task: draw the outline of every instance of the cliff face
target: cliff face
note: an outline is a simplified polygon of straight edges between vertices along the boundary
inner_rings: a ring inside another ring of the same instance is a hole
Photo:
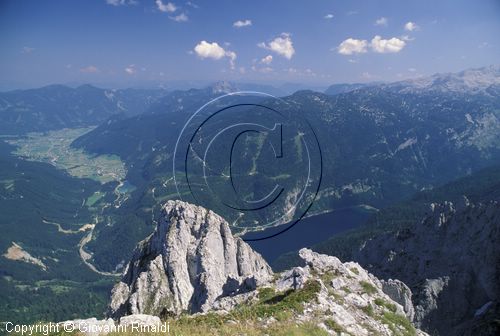
[[[121,324],[127,319],[147,318],[143,314],[154,315],[173,320],[177,328],[187,327],[186,335],[193,332],[189,325],[196,325],[199,333],[214,333],[214,325],[225,330],[225,334],[239,334],[249,330],[263,334],[287,334],[302,329],[307,334],[347,334],[360,336],[379,335],[426,335],[411,324],[410,319],[415,315],[411,299],[411,290],[399,280],[381,281],[354,262],[342,263],[338,258],[319,254],[307,249],[302,249],[299,254],[305,265],[274,275],[267,263],[242,240],[232,236],[228,225],[221,217],[203,208],[179,201],[169,201],[164,207],[163,217],[152,235],[139,244],[119,283],[113,289],[108,315]],[[176,318],[181,312],[198,313],[188,317]],[[88,323],[113,323],[112,320],[99,321],[89,320]],[[216,319],[213,323],[205,324],[209,319]],[[218,315],[209,312],[218,310]]]
[[[225,297],[253,290],[259,285],[271,279],[272,275],[271,269],[264,259],[239,238],[233,237],[226,221],[211,211],[180,201],[168,201],[163,209],[163,215],[154,233],[139,244],[120,281],[114,288],[108,311],[108,316],[115,318],[130,314],[176,315],[182,312],[196,313],[210,310],[215,303]]]
[[[444,335],[481,334],[476,325],[487,323],[484,319],[500,302],[500,205],[497,201],[484,204],[472,204],[465,198],[460,204],[445,203],[432,205],[430,213],[419,225],[396,233],[386,234],[366,242],[354,258],[377,276],[382,278],[395,277],[405,282],[412,290],[414,294],[413,300],[415,307],[415,324],[434,334]]]

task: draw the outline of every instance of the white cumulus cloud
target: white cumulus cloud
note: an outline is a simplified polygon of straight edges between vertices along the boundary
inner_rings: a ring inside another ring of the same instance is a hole
[[[272,62],[273,58],[273,56],[271,55],[269,55],[267,56],[263,58],[262,58],[260,62],[264,64],[270,64]]]
[[[387,26],[388,22],[387,18],[383,17],[380,18],[375,21],[375,25],[378,26]]]
[[[219,60],[226,57],[228,58],[230,63],[231,69],[235,69],[235,61],[237,57],[236,53],[232,51],[226,50],[220,46],[216,41],[211,43],[204,40],[195,45],[194,51],[201,59],[210,58],[215,60]]]
[[[135,65],[133,64],[130,65],[123,70],[127,73],[127,74],[132,75],[136,73]]]
[[[419,30],[419,26],[415,23],[410,21],[411,22],[407,22],[404,26],[404,29],[411,32],[412,31],[414,31]]]
[[[295,52],[290,34],[286,33],[282,33],[279,37],[277,37],[273,40],[271,42],[267,43],[262,42],[258,44],[259,47],[270,50],[288,59],[292,58]]]
[[[162,12],[172,13],[176,11],[177,9],[177,8],[174,3],[169,2],[165,4],[161,1],[163,0],[157,0],[155,1],[158,9],[159,10]]]
[[[233,27],[240,28],[250,26],[252,25],[252,21],[248,19],[244,20],[239,20],[233,23]]]
[[[197,55],[202,58],[210,58],[218,60],[224,57],[226,52],[225,51],[218,43],[214,42],[210,43],[204,40],[203,40],[195,46],[194,50]]]
[[[324,19],[331,19],[335,16],[332,14],[328,14],[324,16]]]
[[[390,39],[383,39],[379,36],[377,35],[372,39],[371,43],[371,47],[375,52],[380,53],[395,53],[399,52],[405,47],[406,43],[405,41],[394,37]]]
[[[350,38],[349,38],[340,43],[340,44],[337,48],[339,54],[347,55],[351,55],[357,53],[366,53],[367,49],[367,44],[368,44],[366,40],[362,40]]]
[[[170,19],[177,22],[187,22],[188,20],[188,16],[184,13],[182,13],[176,16],[169,16]]]
[[[235,61],[237,57],[236,53],[232,51],[226,51],[225,54],[225,56],[229,58],[230,67],[234,70],[235,68]]]

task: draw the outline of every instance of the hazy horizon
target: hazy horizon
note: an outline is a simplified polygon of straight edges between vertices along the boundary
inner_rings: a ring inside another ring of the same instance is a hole
[[[500,47],[495,41],[500,34],[500,3],[492,0],[479,2],[454,1],[402,3],[398,1],[298,2],[292,6],[282,1],[264,2],[220,1],[216,2],[151,0],[135,1],[119,0],[97,0],[93,1],[72,1],[30,2],[26,11],[26,1],[4,1],[0,6],[0,22],[3,51],[0,57],[0,90],[31,88],[54,84],[78,85],[87,83],[102,87],[133,87],[154,86],[158,83],[195,83],[199,86],[222,80],[234,82],[279,85],[286,83],[297,83],[321,87],[339,83],[391,82],[443,72],[456,72],[497,63]]]
[[[485,66],[464,69],[454,72],[438,72],[427,75],[421,75],[417,77],[404,78],[391,81],[363,81],[347,82],[317,83],[285,81],[233,80],[220,79],[208,80],[187,80],[157,81],[145,81],[132,83],[128,82],[120,83],[109,83],[103,82],[99,83],[87,82],[66,82],[60,83],[56,82],[29,86],[24,85],[14,86],[2,86],[0,83],[0,92],[6,92],[18,90],[27,90],[59,85],[73,88],[88,85],[102,89],[107,89],[111,90],[118,89],[154,89],[177,90],[199,89],[204,88],[223,82],[227,82],[233,84],[264,86],[280,89],[292,89],[296,87],[301,90],[325,91],[329,86],[351,84],[386,84],[409,80],[418,79],[440,74],[457,73],[468,70],[481,69],[489,67],[500,67],[500,65],[495,64],[483,65]]]

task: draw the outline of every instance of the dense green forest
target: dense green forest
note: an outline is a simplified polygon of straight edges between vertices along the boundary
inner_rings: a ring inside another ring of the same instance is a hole
[[[15,243],[34,258],[38,259],[46,268],[32,263],[7,259],[4,254],[0,260],[0,320],[18,322],[52,321],[68,319],[73,317],[100,316],[104,310],[114,278],[103,276],[91,271],[82,261],[78,252],[78,244],[87,232],[79,232],[78,229],[94,220],[92,212],[81,204],[101,186],[93,180],[74,178],[48,164],[25,161],[10,154],[13,147],[0,141],[0,207],[2,231],[0,238],[0,250],[3,254]],[[70,234],[62,232],[58,229],[75,232]],[[60,227],[51,223],[60,223]]]

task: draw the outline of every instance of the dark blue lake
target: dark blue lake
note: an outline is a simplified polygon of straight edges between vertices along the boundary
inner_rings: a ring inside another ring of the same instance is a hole
[[[309,217],[301,220],[290,229],[283,233],[268,239],[256,241],[248,241],[251,247],[258,252],[270,263],[282,254],[291,251],[297,250],[303,247],[309,247],[341,232],[355,228],[363,224],[372,213],[363,210],[358,208],[344,209]],[[244,239],[252,239],[270,236],[283,230],[288,225],[285,225],[258,232],[249,233],[241,237]]]

